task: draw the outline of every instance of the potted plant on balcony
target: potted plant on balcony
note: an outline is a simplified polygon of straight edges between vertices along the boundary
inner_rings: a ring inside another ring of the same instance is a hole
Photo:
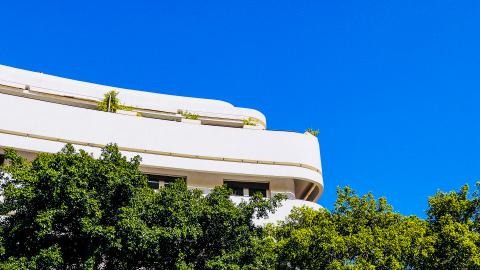
[[[127,106],[120,104],[120,101],[118,97],[119,92],[118,92],[114,90],[108,92],[104,95],[104,99],[100,102],[98,104],[98,109],[101,111],[121,114],[135,116],[139,116],[139,113],[133,111],[133,107]]]
[[[260,125],[259,124],[257,119],[250,117],[246,119],[243,119],[243,128],[248,129],[262,129],[264,128]]]
[[[181,120],[181,122],[193,124],[201,124],[201,120],[199,120],[199,115],[194,113],[191,113],[187,111],[182,111],[181,114],[183,117]]]
[[[104,99],[98,103],[98,108],[100,111],[116,113],[121,107],[120,102],[118,96],[119,92],[113,90],[104,94]]]
[[[314,130],[310,128],[308,128],[305,132],[305,134],[307,134],[317,137],[319,135],[320,131],[318,130]]]

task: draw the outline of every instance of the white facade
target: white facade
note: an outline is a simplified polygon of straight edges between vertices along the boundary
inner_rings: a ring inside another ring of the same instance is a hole
[[[323,181],[318,140],[310,134],[266,130],[266,117],[256,110],[236,107],[226,102],[221,101],[166,95],[118,88],[71,80],[39,73],[22,70],[0,65],[0,107],[4,113],[0,125],[0,148],[13,148],[30,158],[40,152],[56,153],[67,143],[71,143],[76,147],[98,154],[101,147],[109,143],[117,143],[124,154],[128,156],[140,155],[142,159],[141,169],[147,174],[186,177],[188,187],[204,189],[204,193],[215,186],[222,185],[226,181],[266,184],[266,197],[278,193],[286,193],[289,198],[271,221],[284,218],[293,206],[309,205],[314,208],[320,207],[315,202],[323,193]],[[97,103],[104,98],[104,94],[113,90],[117,91],[122,104],[132,107],[132,111],[122,111],[110,113],[97,110]],[[188,112],[200,116],[197,121],[186,119],[181,112]],[[246,119],[253,121],[256,125],[243,126]],[[248,186],[243,194],[248,197]]]

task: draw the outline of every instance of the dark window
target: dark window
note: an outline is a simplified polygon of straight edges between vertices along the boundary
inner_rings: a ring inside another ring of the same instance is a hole
[[[180,176],[157,175],[156,175],[149,174],[147,175],[148,181],[148,185],[153,189],[158,189],[163,186],[165,186],[171,183],[176,181],[178,179],[186,179],[186,177]]]
[[[267,191],[269,188],[269,184],[267,183],[245,182],[235,181],[225,180],[224,183],[226,186],[233,190],[233,194],[231,195],[239,196],[243,196],[247,195],[245,191],[248,190],[248,196],[252,196],[256,193],[261,193],[263,197],[267,197]]]
[[[0,166],[4,164],[5,160],[5,158],[3,154],[0,154]]]
[[[241,182],[229,181],[224,181],[224,184],[229,188],[232,190],[232,195],[239,196],[244,196],[244,188]]]
[[[149,187],[153,189],[158,189],[160,188],[160,184],[159,181],[154,180],[150,180],[150,178],[149,176],[148,183]]]

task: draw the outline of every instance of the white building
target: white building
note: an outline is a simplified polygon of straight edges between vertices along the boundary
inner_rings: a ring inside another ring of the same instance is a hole
[[[141,170],[148,174],[151,187],[158,187],[178,177],[185,178],[189,187],[202,189],[206,193],[215,186],[226,184],[233,188],[236,194],[233,199],[238,200],[254,192],[260,192],[268,197],[278,193],[285,193],[289,198],[271,220],[283,219],[293,206],[307,205],[314,208],[320,207],[315,202],[323,193],[323,181],[318,140],[308,133],[301,133],[268,130],[265,116],[257,110],[237,107],[223,101],[167,95],[119,88],[72,80],[0,65],[0,106],[3,116],[0,122],[0,148],[14,148],[27,158],[32,158],[39,152],[57,153],[67,142],[94,154],[99,154],[99,149],[109,143],[117,143],[124,154],[128,156],[140,155],[143,159]],[[121,103],[130,107],[130,111],[104,112],[97,109],[98,103],[108,91],[118,90]],[[187,119],[186,113],[198,115],[198,120]],[[0,164],[3,159],[0,155]]]

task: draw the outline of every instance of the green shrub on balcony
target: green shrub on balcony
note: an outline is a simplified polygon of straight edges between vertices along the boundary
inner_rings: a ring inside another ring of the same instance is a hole
[[[243,119],[243,123],[244,125],[255,126],[258,124],[258,120],[254,118],[250,117],[246,119]]]
[[[133,107],[120,104],[120,100],[118,97],[119,92],[114,90],[112,90],[104,95],[104,99],[100,102],[98,104],[98,108],[100,111],[116,113],[118,110],[133,111],[134,109]],[[137,116],[141,116],[141,114],[137,112]]]
[[[312,134],[312,135],[317,137],[319,135],[320,131],[318,130],[314,130],[310,128],[309,128],[305,131],[307,132],[311,134]]]
[[[111,112],[115,113],[118,110],[122,110],[126,106],[121,105],[118,96],[119,92],[112,90],[104,95],[104,99],[102,101],[98,103],[98,109],[101,111],[107,112]]]
[[[186,111],[181,113],[184,118],[186,119],[197,120],[199,119],[199,115],[198,114],[190,113]]]

